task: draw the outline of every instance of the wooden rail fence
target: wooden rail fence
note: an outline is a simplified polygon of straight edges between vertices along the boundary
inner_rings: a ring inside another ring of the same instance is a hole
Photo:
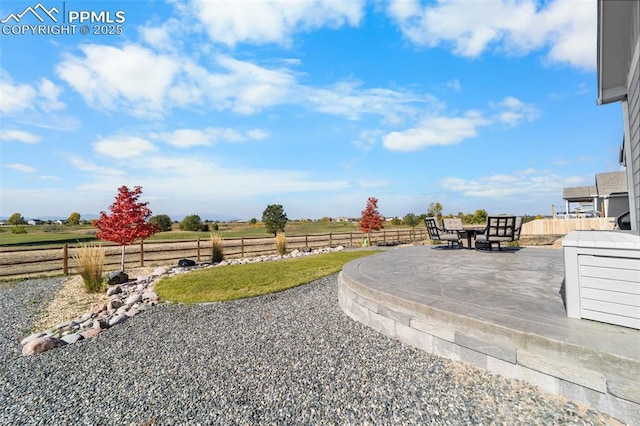
[[[38,276],[63,275],[77,273],[77,266],[74,258],[81,246],[65,244],[63,246],[42,248],[0,249],[0,279],[8,279]],[[212,247],[210,239],[163,241],[149,241],[125,247],[125,267],[164,266],[177,263],[178,259],[189,258],[199,263],[210,261]],[[364,234],[357,232],[344,233],[310,234],[286,237],[287,251],[308,247],[316,248],[341,246],[350,247],[361,247]],[[223,240],[225,259],[229,259],[276,254],[275,238],[271,237],[242,237]],[[426,238],[426,229],[399,229],[372,233],[371,245],[389,245],[419,241]],[[105,251],[105,271],[119,270],[121,257],[121,247],[111,244],[102,244]]]

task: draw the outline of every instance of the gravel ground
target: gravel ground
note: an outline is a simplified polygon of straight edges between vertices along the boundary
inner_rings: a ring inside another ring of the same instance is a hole
[[[59,288],[61,280],[31,280],[9,286],[0,284],[0,424],[315,424],[451,424],[605,424],[609,419],[592,410],[584,410],[574,404],[539,392],[535,388],[419,351],[377,333],[348,318],[338,307],[336,274],[303,286],[273,295],[238,301],[203,305],[161,305],[91,339],[31,357],[18,357],[19,342],[37,310]]]

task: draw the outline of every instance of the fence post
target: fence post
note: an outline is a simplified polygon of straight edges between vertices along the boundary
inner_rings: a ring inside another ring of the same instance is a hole
[[[68,275],[68,246],[69,245],[65,244],[63,246],[63,273],[65,276]]]
[[[200,238],[198,238],[197,241],[197,261],[199,264],[200,260]]]
[[[308,246],[308,234],[305,234],[305,246]]]
[[[143,267],[144,267],[144,240],[141,240],[140,245],[140,266]]]
[[[352,247],[353,247],[353,234],[351,231],[349,234],[350,239],[349,237],[349,246]]]
[[[241,257],[244,257],[244,238],[245,237],[241,236]]]
[[[400,231],[401,230],[397,229],[397,239],[398,241],[396,242],[400,243]]]
[[[329,248],[333,247],[332,246],[332,232],[330,232],[329,237]]]
[[[386,244],[386,230],[384,230],[383,233],[383,243]]]

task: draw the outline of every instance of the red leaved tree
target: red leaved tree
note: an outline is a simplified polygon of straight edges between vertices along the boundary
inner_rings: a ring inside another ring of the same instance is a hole
[[[115,201],[109,208],[111,215],[107,215],[103,210],[100,214],[100,217],[94,223],[95,228],[98,230],[97,237],[102,240],[113,241],[122,247],[121,270],[124,271],[125,253],[125,246],[130,244],[137,240],[143,240],[160,231],[157,226],[147,222],[153,212],[147,207],[148,202],[139,202],[138,200],[142,192],[142,188],[138,185],[131,191],[127,186],[118,187],[118,194]]]
[[[361,213],[362,215],[359,224],[360,232],[368,234],[367,240],[363,239],[363,246],[368,246],[371,239],[371,232],[379,230],[383,228],[383,216],[379,213],[377,205],[378,200],[374,197],[369,197],[365,209]]]

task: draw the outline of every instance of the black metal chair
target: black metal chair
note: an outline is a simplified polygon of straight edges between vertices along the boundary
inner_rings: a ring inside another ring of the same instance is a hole
[[[499,250],[501,250],[501,243],[505,243],[517,241],[519,239],[522,223],[522,219],[514,216],[499,215],[501,216],[487,216],[487,225],[484,233],[476,235],[476,249],[487,249],[491,250],[494,244],[497,244]]]
[[[617,229],[622,230],[631,230],[631,228],[630,211],[627,211],[616,218],[616,223]]]
[[[437,241],[447,242],[447,247],[453,247],[455,243],[460,249],[462,247],[461,243],[461,239],[457,231],[446,231],[440,228],[439,228],[437,220],[435,217],[429,217],[425,218],[425,222],[430,240]]]

